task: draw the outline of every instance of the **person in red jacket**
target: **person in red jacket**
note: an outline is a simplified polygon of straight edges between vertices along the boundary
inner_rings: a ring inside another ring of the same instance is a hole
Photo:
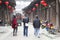
[[[17,19],[15,15],[13,17],[12,24],[13,32],[13,36],[17,35],[17,28],[18,30],[17,25]]]

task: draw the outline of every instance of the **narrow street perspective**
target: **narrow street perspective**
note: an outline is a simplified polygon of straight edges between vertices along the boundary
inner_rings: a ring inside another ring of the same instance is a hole
[[[0,40],[60,40],[60,0],[0,0]]]

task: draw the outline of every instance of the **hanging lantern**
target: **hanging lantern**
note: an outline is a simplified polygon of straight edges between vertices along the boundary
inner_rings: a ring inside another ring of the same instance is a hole
[[[6,1],[5,4],[8,5],[9,3],[10,2]]]
[[[43,0],[41,2],[41,4],[44,4],[46,2]]]
[[[35,11],[36,8],[35,7],[31,10]]]
[[[12,8],[9,4],[8,8],[11,9]]]
[[[46,3],[43,4],[46,8],[47,4]]]
[[[36,7],[38,7],[38,4],[35,4]]]
[[[0,0],[0,4],[2,4],[2,1]]]
[[[41,2],[42,6],[43,4],[46,8],[47,4],[44,0],[43,0]]]

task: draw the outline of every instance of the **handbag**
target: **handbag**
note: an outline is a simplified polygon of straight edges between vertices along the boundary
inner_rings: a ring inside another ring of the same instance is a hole
[[[25,23],[25,26],[28,26],[28,23]]]

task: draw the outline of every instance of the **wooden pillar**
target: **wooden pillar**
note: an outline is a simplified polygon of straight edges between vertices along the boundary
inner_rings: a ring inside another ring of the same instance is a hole
[[[59,0],[56,0],[56,26],[57,30],[60,30],[59,19]]]
[[[44,20],[47,20],[47,9],[45,9],[44,12]]]
[[[48,8],[47,11],[47,21],[48,19],[48,14],[49,16],[48,12]]]
[[[47,19],[50,23],[50,8],[48,8],[47,11]]]
[[[59,3],[59,24],[60,24],[60,3]],[[60,25],[59,25],[60,26]],[[59,28],[60,28],[60,27]]]
[[[52,22],[52,6],[50,9],[50,22]]]
[[[31,22],[33,22],[33,11],[31,14]]]

